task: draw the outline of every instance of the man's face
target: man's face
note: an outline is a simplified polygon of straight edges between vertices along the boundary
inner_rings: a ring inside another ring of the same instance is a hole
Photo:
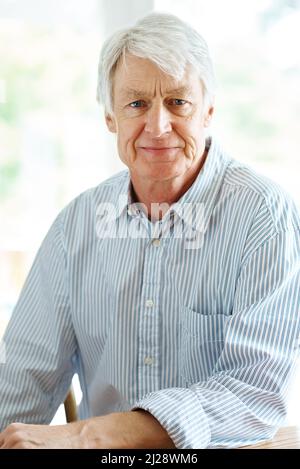
[[[126,55],[126,65],[121,61],[115,72],[113,86],[113,114],[105,116],[109,130],[117,133],[119,157],[129,168],[132,179],[146,179],[154,182],[165,181],[180,177],[184,180],[184,176],[191,167],[199,162],[204,150],[205,135],[204,128],[209,125],[209,120],[213,111],[213,107],[204,113],[202,85],[196,72],[192,67],[188,67],[182,80],[178,81],[163,72],[151,61],[131,55]]]

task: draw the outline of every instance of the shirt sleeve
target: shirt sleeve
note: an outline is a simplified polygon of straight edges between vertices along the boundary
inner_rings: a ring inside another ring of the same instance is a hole
[[[67,283],[66,267],[67,263],[63,239],[63,226],[62,222],[63,212],[61,212],[51,227],[40,248],[25,283],[3,338],[2,343],[2,348],[5,352],[5,358],[0,365],[0,431],[13,422],[34,423],[46,424],[50,423],[58,407],[63,401],[69,388],[74,371],[74,362],[76,351],[76,341],[71,322]]]
[[[272,438],[286,417],[287,390],[297,363],[299,351],[300,306],[300,231],[297,227],[286,231],[280,232],[261,243],[242,264],[237,282],[232,314],[226,322],[224,333],[224,346],[211,376],[207,381],[196,383],[188,388],[169,388],[150,393],[136,403],[130,410],[141,408],[152,413],[166,430],[177,448],[209,448],[222,447],[231,448],[251,444]]]

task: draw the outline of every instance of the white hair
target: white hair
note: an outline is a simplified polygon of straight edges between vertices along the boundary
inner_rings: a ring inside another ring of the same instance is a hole
[[[159,67],[162,71],[179,80],[183,77],[187,65],[189,64],[195,68],[203,85],[204,105],[209,106],[213,104],[215,89],[215,80],[213,66],[206,42],[200,34],[189,25],[174,15],[163,13],[151,13],[140,20],[132,27],[120,30],[107,39],[103,45],[100,55],[98,70],[97,101],[103,104],[107,113],[112,113],[113,105],[113,79],[116,68],[121,59],[125,57],[126,53],[142,58],[149,59]]]

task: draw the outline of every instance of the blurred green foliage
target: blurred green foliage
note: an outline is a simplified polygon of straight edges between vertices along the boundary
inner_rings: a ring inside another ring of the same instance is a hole
[[[0,199],[4,197],[12,191],[19,175],[20,171],[20,161],[18,160],[12,160],[10,161],[5,163],[1,165],[0,178]]]
[[[56,116],[62,113],[88,113],[94,98],[88,95],[90,75],[89,57],[87,52],[90,48],[89,38],[67,29],[41,29],[36,26],[19,22],[0,22],[0,76],[5,85],[5,100],[0,105],[0,202],[9,197],[14,190],[19,178],[21,166],[20,158],[21,153],[20,142],[23,137],[23,127],[26,116],[38,109],[49,116]],[[58,132],[53,147],[58,152],[54,156],[59,166],[63,165],[63,146]]]

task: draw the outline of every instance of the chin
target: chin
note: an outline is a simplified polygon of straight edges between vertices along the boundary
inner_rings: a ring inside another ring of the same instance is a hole
[[[155,177],[162,180],[168,179],[180,176],[182,173],[183,175],[186,170],[186,166],[184,161],[177,161],[177,162],[169,164],[167,163],[157,164],[149,168],[147,172]]]

